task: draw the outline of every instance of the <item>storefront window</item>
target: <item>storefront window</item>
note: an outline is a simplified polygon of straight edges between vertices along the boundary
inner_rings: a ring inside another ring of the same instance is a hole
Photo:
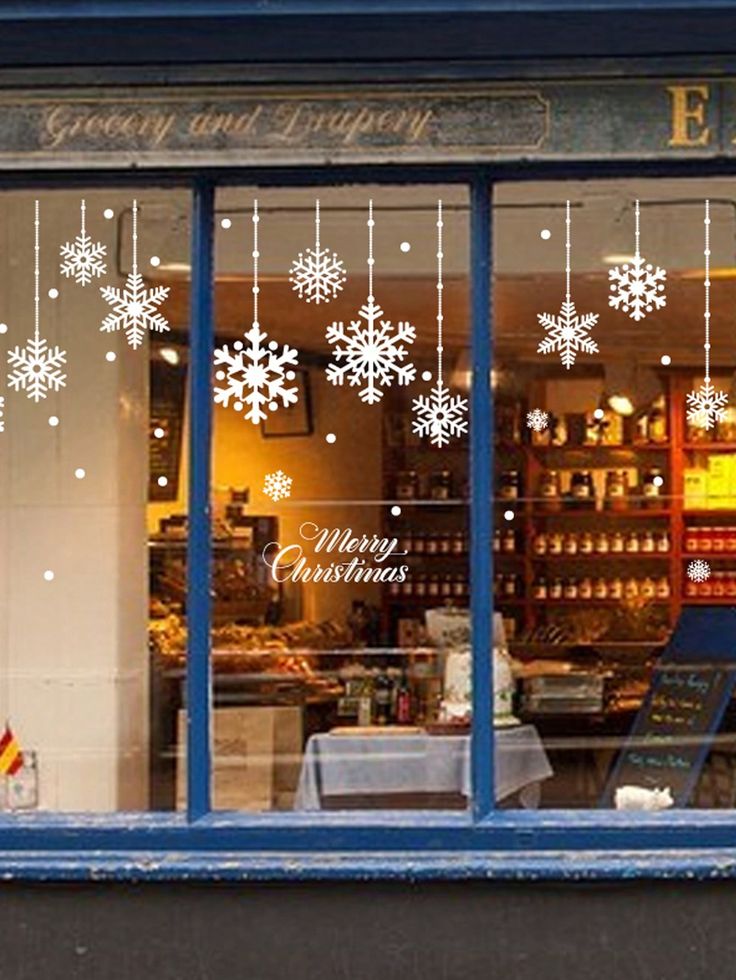
[[[463,808],[468,804],[470,716],[464,693],[469,682],[468,367],[468,210],[465,190],[450,187],[400,188],[366,186],[322,189],[221,189],[216,198],[216,345],[214,369],[212,662],[213,684],[213,804],[217,809],[268,810]],[[443,300],[443,382],[454,400],[457,419],[439,444],[430,420],[422,428],[418,400],[427,400],[438,379],[438,295]]]
[[[3,362],[0,438],[0,707],[4,729],[0,785],[2,809],[23,812],[30,809],[88,811],[133,810],[167,805],[161,794],[162,768],[173,745],[162,729],[161,654],[166,652],[166,617],[185,590],[186,570],[176,543],[159,552],[159,519],[171,509],[171,500],[186,501],[186,470],[181,467],[188,340],[188,278],[189,198],[186,192],[114,190],[7,192],[0,195]],[[149,604],[153,653],[149,656]]]
[[[687,806],[715,808],[734,806],[736,744],[731,705],[734,630],[736,527],[736,409],[732,355],[734,205],[732,181],[724,180],[634,180],[499,185],[495,197],[495,468],[494,605],[518,685],[514,713],[522,729],[540,736],[550,769],[541,786],[541,807],[656,809]],[[698,393],[709,379],[716,392],[703,402]]]

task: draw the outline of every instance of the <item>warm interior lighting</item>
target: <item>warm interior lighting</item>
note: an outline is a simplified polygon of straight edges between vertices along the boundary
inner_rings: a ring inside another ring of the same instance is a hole
[[[162,347],[159,352],[162,359],[172,366],[177,366],[180,362],[180,354],[175,348],[166,346],[168,347]]]

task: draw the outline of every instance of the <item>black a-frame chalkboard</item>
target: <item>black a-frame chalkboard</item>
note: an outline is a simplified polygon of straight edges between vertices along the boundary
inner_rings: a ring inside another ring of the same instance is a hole
[[[664,789],[669,787],[676,807],[686,806],[694,789],[715,735],[719,728],[736,682],[736,607],[691,607],[684,610],[676,628],[655,669],[649,691],[638,713],[626,742],[614,763],[601,802],[604,807],[612,807],[617,787],[626,785]]]

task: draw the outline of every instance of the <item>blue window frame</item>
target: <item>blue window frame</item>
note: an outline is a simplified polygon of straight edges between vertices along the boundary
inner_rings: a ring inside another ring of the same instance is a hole
[[[126,876],[217,875],[286,877],[293,875],[440,875],[557,876],[566,866],[561,853],[588,852],[588,860],[567,858],[582,874],[610,876],[637,873],[691,873],[716,867],[720,852],[732,846],[736,822],[729,812],[683,811],[654,814],[601,811],[500,812],[494,805],[491,660],[479,654],[492,646],[492,522],[493,410],[490,382],[492,354],[492,201],[494,182],[550,177],[730,174],[733,164],[699,162],[662,165],[638,163],[511,168],[465,167],[360,167],[237,171],[86,175],[5,176],[4,187],[186,185],[192,192],[191,406],[189,512],[188,789],[188,812],[181,814],[48,815],[0,816],[0,867],[25,876],[109,874]],[[215,187],[243,181],[245,175],[251,185],[267,186],[360,183],[463,183],[471,193],[471,299],[473,379],[471,393],[471,538],[474,720],[472,740],[473,807],[467,812],[282,813],[250,814],[211,811],[209,734],[211,714],[209,566],[211,559],[210,523],[211,369],[213,342],[213,244]],[[296,852],[302,855],[297,869],[283,856]],[[636,852],[637,860],[610,856],[615,852]]]

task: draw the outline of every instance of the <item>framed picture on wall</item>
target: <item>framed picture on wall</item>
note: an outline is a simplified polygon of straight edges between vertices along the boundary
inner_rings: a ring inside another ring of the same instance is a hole
[[[313,425],[309,371],[302,369],[297,369],[294,383],[298,390],[298,397],[296,403],[285,407],[280,407],[261,423],[262,433],[264,438],[303,436],[311,435],[313,431]]]

